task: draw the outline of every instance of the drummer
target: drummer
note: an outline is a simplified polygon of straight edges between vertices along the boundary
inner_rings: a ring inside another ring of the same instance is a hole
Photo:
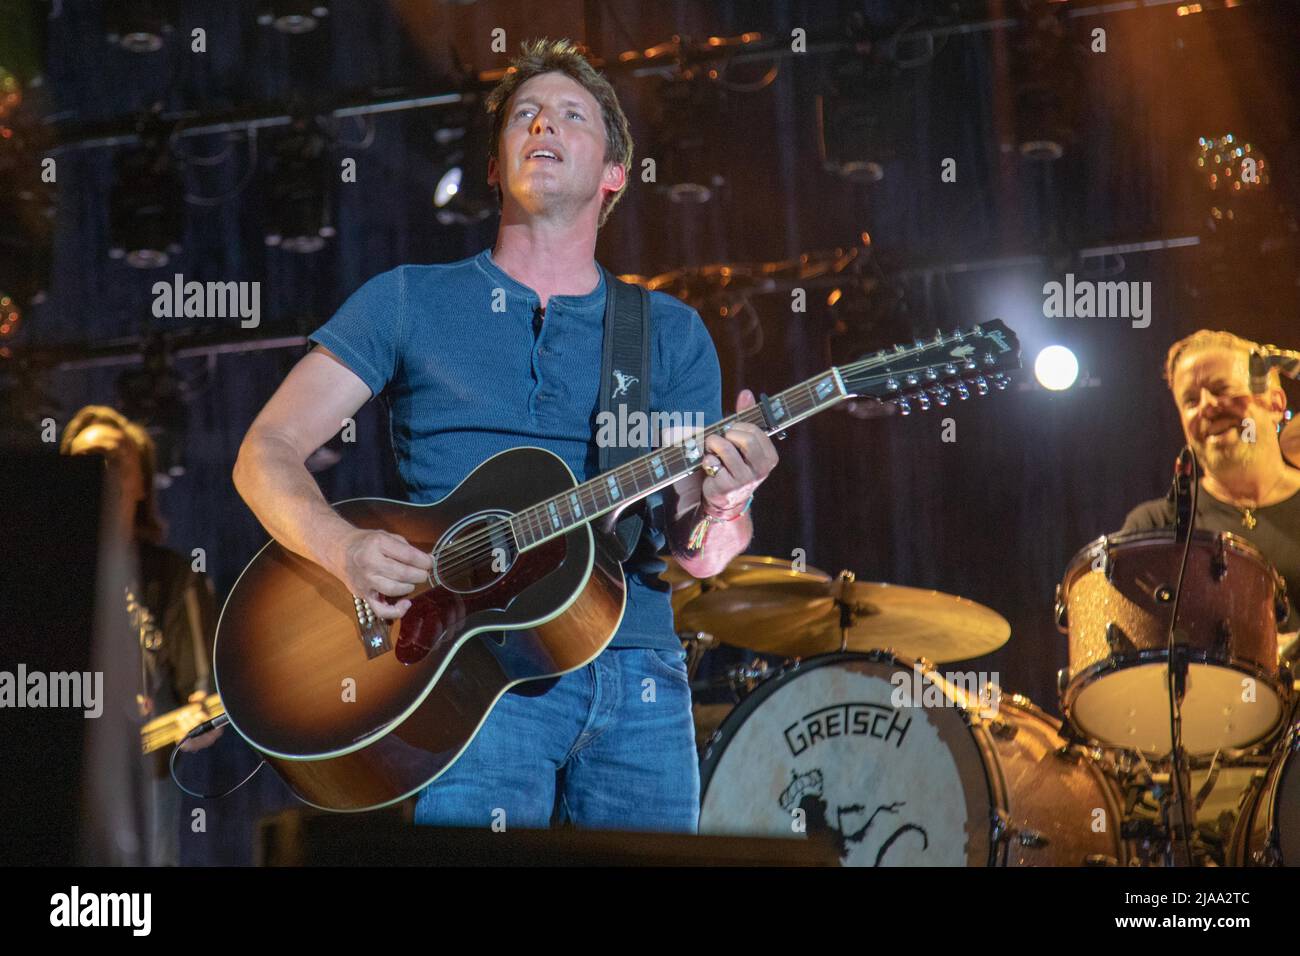
[[[1226,331],[1201,330],[1175,343],[1168,352],[1165,371],[1186,439],[1203,470],[1194,526],[1198,530],[1231,532],[1251,542],[1285,579],[1292,604],[1289,620],[1280,628],[1290,639],[1300,627],[1295,605],[1300,599],[1300,474],[1282,455],[1278,434],[1287,403],[1276,369],[1270,369],[1264,391],[1256,395],[1250,388],[1249,356],[1259,345]],[[1172,527],[1175,523],[1175,504],[1171,496],[1142,503],[1128,513],[1122,533]]]

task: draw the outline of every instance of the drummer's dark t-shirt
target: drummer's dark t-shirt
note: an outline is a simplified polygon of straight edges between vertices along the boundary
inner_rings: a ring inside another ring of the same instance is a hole
[[[1300,598],[1300,492],[1278,503],[1252,510],[1258,524],[1253,529],[1244,527],[1242,510],[1219,500],[1201,488],[1198,497],[1195,529],[1214,532],[1227,531],[1244,538],[1257,548],[1285,580],[1291,605],[1290,617],[1280,630],[1286,632],[1300,630],[1300,616],[1295,608]],[[1153,530],[1173,527],[1175,523],[1174,503],[1169,497],[1141,503],[1129,513],[1120,533]]]

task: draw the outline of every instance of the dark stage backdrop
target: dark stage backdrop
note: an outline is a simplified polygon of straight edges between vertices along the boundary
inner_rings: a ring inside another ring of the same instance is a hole
[[[1006,110],[1005,35],[951,36],[918,64],[891,77],[899,138],[882,183],[849,185],[820,168],[813,103],[827,65],[811,55],[783,62],[774,83],[756,94],[727,91],[717,107],[718,165],[729,184],[708,207],[671,206],[637,178],[599,238],[598,259],[613,270],[647,275],[706,262],[782,259],[805,251],[852,245],[868,231],[878,258],[906,297],[907,309],[835,348],[869,347],[999,316],[1020,333],[1028,360],[1052,341],[1073,347],[1095,385],[1053,395],[1028,384],[947,410],[867,421],[832,412],[796,428],[779,447],[782,463],[756,497],[754,553],[789,557],[799,548],[816,568],[965,595],[1006,615],[1013,635],[1004,650],[960,668],[997,671],[1001,685],[1056,711],[1056,670],[1065,663],[1065,641],[1052,624],[1052,592],[1071,556],[1091,538],[1119,527],[1128,508],[1163,491],[1180,439],[1173,408],[1159,378],[1164,351],[1175,338],[1205,324],[1295,346],[1294,304],[1271,297],[1266,282],[1218,272],[1208,246],[1078,260],[1074,252],[1110,241],[1200,234],[1209,200],[1185,187],[1194,136],[1240,123],[1269,138],[1277,169],[1296,168],[1295,109],[1270,89],[1208,112],[1197,91],[1221,82],[1235,89],[1212,37],[1144,34],[1137,19],[1107,19],[1108,53],[1080,59],[1077,138],[1064,158],[1047,166],[1019,159]],[[141,57],[114,50],[100,36],[98,4],[66,4],[50,35],[53,95],[68,118],[88,121],[127,114],[152,102],[206,109],[437,77],[458,57],[480,70],[505,64],[489,47],[492,28],[505,28],[511,55],[526,36],[573,36],[606,55],[684,35],[832,29],[849,9],[896,28],[917,4],[764,2],[476,4],[337,2],[324,30],[285,38],[255,26],[255,2],[183,3],[180,36],[201,25],[209,32],[206,57],[173,50]],[[163,270],[138,272],[106,257],[112,150],[69,152],[60,161],[56,282],[51,302],[29,324],[32,343],[96,341],[177,327],[150,315],[152,283],[180,271],[187,280],[260,280],[264,326],[313,329],[367,278],[403,262],[449,262],[492,243],[495,219],[475,228],[439,227],[432,214],[434,111],[423,110],[340,124],[332,161],[355,157],[359,181],[336,187],[337,238],[319,253],[303,257],[266,248],[260,236],[267,197],[258,175],[229,199],[188,208],[185,251]],[[176,367],[195,384],[185,448],[189,471],[162,494],[172,548],[202,548],[221,597],[266,537],[231,485],[230,472],[242,434],[300,352],[280,351],[180,360]],[[753,355],[738,355],[739,331],[717,316],[708,318],[726,373],[724,408],[742,386],[773,393],[830,363],[824,294],[813,293],[807,313],[794,313],[786,296],[755,299],[764,338]],[[1152,282],[1150,327],[1136,329],[1125,319],[1045,319],[1041,284],[1065,275]],[[255,816],[291,801],[286,790],[265,770],[250,786],[209,807],[208,834],[186,838],[186,863],[244,862]],[[358,417],[357,441],[320,480],[328,499],[396,493],[379,404],[372,401]],[[235,192],[254,161],[247,140],[186,140],[188,192],[212,198]],[[65,417],[85,402],[113,402],[116,369],[60,372],[52,383]],[[651,141],[655,80],[619,79],[616,85],[637,137],[637,167]],[[200,786],[226,787],[254,764],[229,733],[210,760],[190,759]],[[957,182],[940,181],[943,159],[956,159]],[[943,419],[951,417],[957,440],[942,441]],[[1017,267],[996,260],[1029,257]]]

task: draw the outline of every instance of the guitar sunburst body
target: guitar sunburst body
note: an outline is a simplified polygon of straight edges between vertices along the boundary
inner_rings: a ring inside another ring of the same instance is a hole
[[[407,797],[441,774],[469,743],[498,698],[514,684],[556,676],[593,660],[610,641],[624,613],[625,581],[622,567],[603,547],[602,532],[585,523],[536,548],[518,554],[504,538],[474,567],[435,576],[409,596],[414,604],[400,622],[370,621],[343,584],[323,569],[271,541],[245,569],[223,609],[215,649],[218,690],[235,729],[259,751],[303,801],[330,810],[369,810]],[[480,464],[451,494],[434,504],[414,505],[383,499],[356,499],[335,505],[340,515],[359,528],[388,530],[434,556],[484,533],[487,519],[498,519],[577,485],[565,462],[544,449],[525,447],[502,452]]]

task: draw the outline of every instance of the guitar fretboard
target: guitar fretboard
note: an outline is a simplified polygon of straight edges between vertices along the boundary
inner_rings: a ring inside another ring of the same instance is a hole
[[[734,414],[692,435],[604,473],[561,494],[515,513],[509,520],[518,551],[527,550],[681,479],[699,468],[705,453],[704,442],[711,435],[724,433],[736,423],[750,423],[771,435],[848,396],[834,368],[769,398],[773,427],[769,427],[761,406],[757,405]]]

